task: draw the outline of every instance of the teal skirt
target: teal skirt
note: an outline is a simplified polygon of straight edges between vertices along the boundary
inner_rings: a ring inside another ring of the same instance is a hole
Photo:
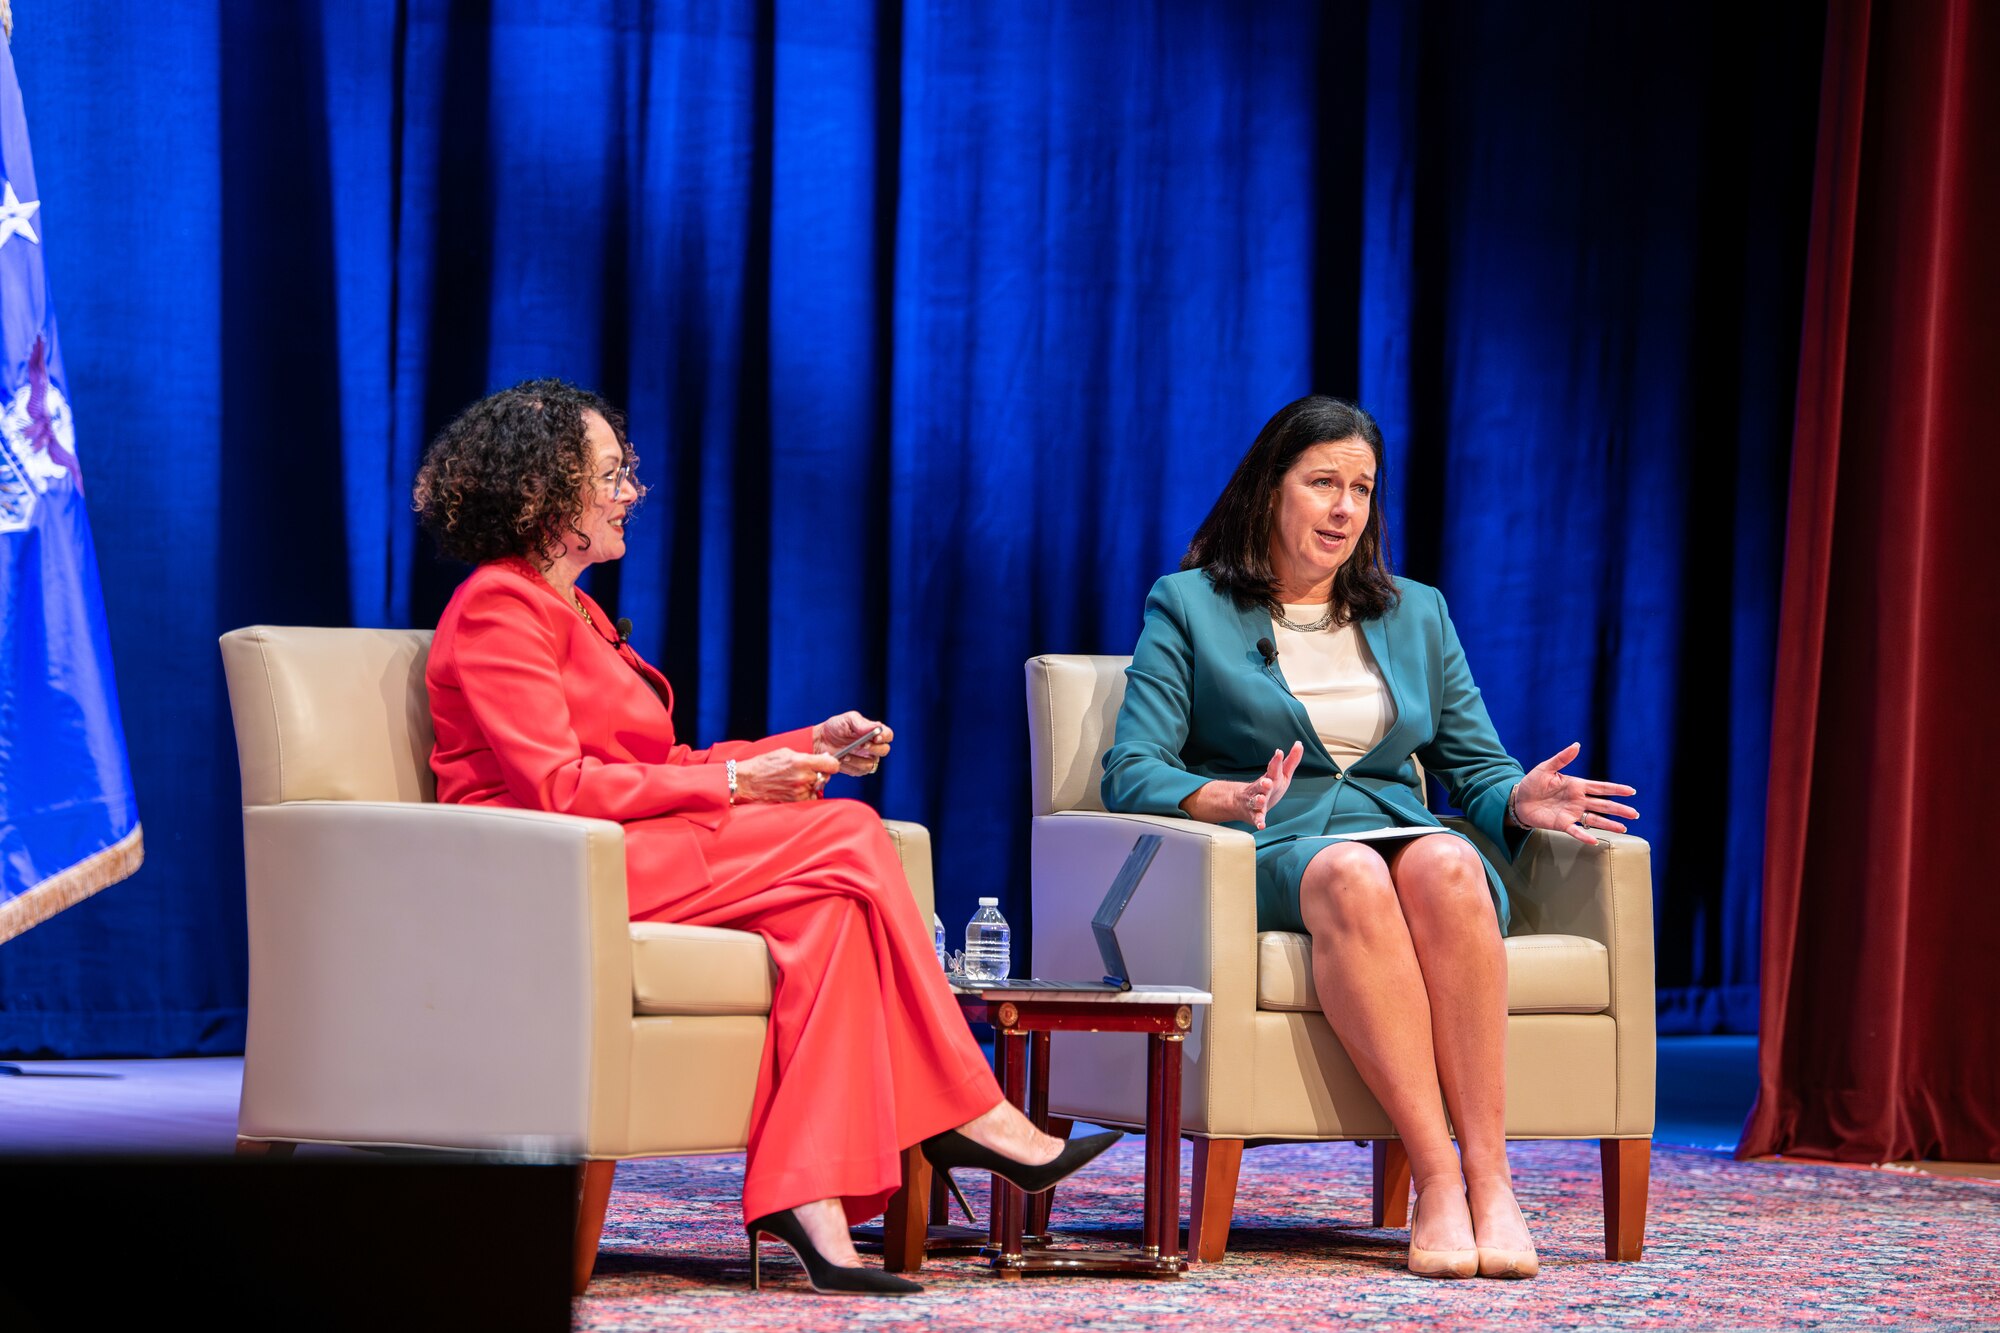
[[[1299,896],[1303,875],[1312,858],[1329,845],[1358,839],[1336,836],[1292,838],[1258,848],[1256,859],[1257,875],[1257,932],[1275,931],[1302,934],[1308,933],[1300,912]],[[1454,830],[1435,827],[1407,827],[1394,836],[1371,837],[1361,840],[1385,855],[1419,837],[1442,834],[1463,837]]]

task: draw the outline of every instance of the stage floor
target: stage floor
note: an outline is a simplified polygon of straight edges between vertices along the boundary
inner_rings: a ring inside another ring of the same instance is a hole
[[[795,1263],[767,1247],[767,1292],[751,1295],[740,1215],[740,1156],[634,1161],[619,1168],[591,1290],[571,1308],[571,1327],[598,1333],[708,1333],[717,1328],[794,1333],[880,1333],[885,1323],[919,1323],[936,1333],[1030,1326],[1050,1332],[1230,1328],[1236,1333],[1330,1333],[1364,1323],[1377,1333],[1503,1333],[1530,1327],[1641,1333],[1662,1328],[1754,1328],[1783,1333],[1888,1327],[1964,1331],[2000,1328],[2000,1185],[1909,1172],[1734,1161],[1727,1156],[1754,1090],[1754,1042],[1711,1038],[1660,1042],[1660,1112],[1643,1263],[1604,1262],[1597,1150],[1592,1143],[1522,1143],[1514,1152],[1517,1184],[1546,1267],[1535,1283],[1427,1283],[1404,1275],[1405,1234],[1366,1228],[1369,1153],[1346,1145],[1277,1145],[1245,1154],[1228,1256],[1172,1284],[1089,1281],[996,1282],[975,1259],[938,1260],[924,1270],[925,1295],[904,1303],[819,1300],[806,1294]],[[0,1154],[227,1154],[233,1147],[240,1058],[23,1063],[23,1076],[0,1076]],[[1141,1145],[1123,1142],[1061,1192],[1060,1240],[1084,1248],[1134,1244]],[[975,1208],[985,1209],[983,1181],[965,1180]],[[301,1156],[349,1156],[348,1150],[304,1148]]]
[[[178,1059],[14,1062],[24,1076],[0,1076],[0,1155],[54,1153],[195,1153],[232,1151],[242,1064],[240,1056]],[[1752,1036],[1662,1038],[1659,1043],[1656,1143],[1733,1151],[1756,1090],[1756,1039]],[[2000,1164],[1902,1163],[1936,1173],[2000,1177]],[[328,1148],[305,1151],[339,1153],[347,1150]]]
[[[14,1062],[24,1077],[0,1077],[0,1154],[103,1152],[226,1152],[232,1150],[242,1064],[240,1057],[178,1059]],[[1755,1039],[1750,1037],[1667,1038],[1660,1042],[1658,1141],[1714,1149],[1732,1149],[1755,1092]]]

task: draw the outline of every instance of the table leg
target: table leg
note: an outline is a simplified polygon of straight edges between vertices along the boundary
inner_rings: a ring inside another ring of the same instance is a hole
[[[1000,1255],[997,1263],[1004,1276],[1019,1276],[1018,1260],[1023,1251],[1024,1198],[1023,1193],[996,1174],[993,1178],[993,1200],[989,1210],[995,1215]],[[1010,1103],[1025,1110],[1027,1052],[1023,1049],[1025,1034],[1018,1031],[1002,1030],[996,1035],[996,1062],[1003,1047],[1008,1050],[1003,1065],[1002,1093]]]
[[[1160,1254],[1160,1220],[1163,1212],[1161,1192],[1163,1181],[1162,1158],[1163,1095],[1165,1064],[1165,1044],[1160,1035],[1148,1035],[1147,1039],[1147,1096],[1142,1248],[1149,1256]]]
[[[1163,1148],[1161,1189],[1162,1221],[1158,1229],[1161,1258],[1173,1261],[1179,1253],[1181,1225],[1179,1168],[1181,1125],[1181,1085],[1183,1038],[1177,1034],[1160,1039],[1164,1066],[1162,1081],[1160,1138]]]
[[[990,1248],[997,1254],[1002,1252],[1003,1230],[1003,1211],[1001,1193],[1004,1183],[996,1176],[992,1180],[992,1188],[988,1202],[988,1236]],[[994,1045],[994,1073],[1005,1098],[1012,1099],[1008,1092],[1010,1043],[1004,1031],[996,1031]]]
[[[1034,1031],[1028,1034],[1029,1067],[1028,1117],[1037,1129],[1047,1133],[1048,1125],[1050,1034],[1046,1031]],[[1025,1225],[1026,1234],[1039,1240],[1046,1239],[1054,1191],[1050,1191],[1028,1198]]]

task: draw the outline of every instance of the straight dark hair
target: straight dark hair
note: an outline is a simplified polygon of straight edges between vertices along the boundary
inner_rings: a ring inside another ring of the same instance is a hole
[[[1357,405],[1335,398],[1313,394],[1286,405],[1265,424],[1194,536],[1180,567],[1203,570],[1213,586],[1229,594],[1239,606],[1280,611],[1271,553],[1274,499],[1285,476],[1302,453],[1317,444],[1359,439],[1373,452],[1379,494],[1384,466],[1384,446],[1378,423]],[[1395,606],[1400,598],[1390,574],[1382,511],[1371,499],[1369,516],[1352,555],[1339,568],[1331,591],[1337,624],[1377,619]]]

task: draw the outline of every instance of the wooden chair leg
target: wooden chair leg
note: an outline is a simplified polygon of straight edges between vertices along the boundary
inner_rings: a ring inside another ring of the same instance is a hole
[[[1372,1144],[1373,1170],[1372,1227],[1396,1229],[1408,1226],[1411,1181],[1411,1167],[1407,1152],[1400,1139],[1376,1139]]]
[[[288,1158],[295,1154],[297,1143],[279,1141],[266,1141],[237,1138],[235,1146],[236,1155],[247,1157],[262,1157],[275,1160]]]
[[[588,1287],[596,1260],[609,1197],[613,1184],[616,1162],[608,1160],[593,1160],[582,1163],[578,1170],[579,1191],[573,1247],[572,1289],[575,1296],[582,1296]]]
[[[1245,1141],[1238,1139],[1194,1138],[1187,1253],[1195,1262],[1218,1263],[1225,1254]]]
[[[1637,1261],[1642,1257],[1650,1175],[1651,1139],[1604,1139],[1599,1141],[1604,1201],[1605,1243],[1606,1259],[1613,1261]]]
[[[890,1200],[885,1211],[883,1235],[884,1268],[891,1273],[918,1272],[923,1266],[933,1193],[933,1170],[920,1145],[911,1145],[901,1151],[902,1184]]]

